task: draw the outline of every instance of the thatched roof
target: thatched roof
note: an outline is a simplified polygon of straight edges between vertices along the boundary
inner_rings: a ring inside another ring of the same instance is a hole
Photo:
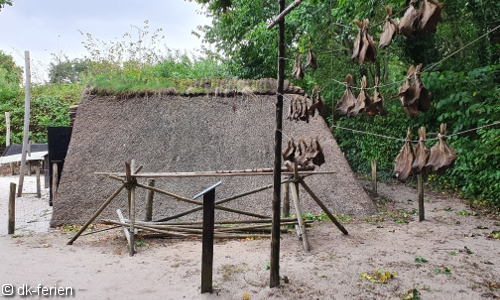
[[[101,204],[119,187],[121,183],[93,172],[124,172],[125,162],[135,158],[137,165],[143,165],[143,172],[178,172],[224,170],[272,167],[274,158],[275,94],[237,93],[225,96],[209,94],[194,96],[160,94],[140,97],[99,96],[95,91],[84,94],[78,109],[71,139],[53,211],[52,226],[84,223]],[[376,207],[354,177],[345,159],[324,120],[317,115],[308,123],[283,120],[283,148],[290,137],[308,137],[321,134],[320,142],[324,150],[326,163],[316,170],[337,172],[332,175],[316,175],[306,178],[307,183],[334,213],[352,215],[370,215],[376,213]],[[216,200],[273,183],[272,176],[248,176],[244,177],[156,179],[156,186],[190,199],[197,193],[221,179],[223,184],[216,189]],[[272,189],[226,203],[225,206],[271,216]],[[196,207],[168,197],[155,194],[153,220]],[[101,216],[116,219],[116,208],[121,208],[127,215],[127,194],[123,192]],[[303,212],[323,213],[305,191],[300,190]],[[137,195],[137,219],[144,219],[146,192],[138,188]],[[216,211],[216,218],[241,218],[240,215]],[[290,101],[295,95],[287,94],[284,103],[286,113]],[[200,212],[182,219],[201,219]]]

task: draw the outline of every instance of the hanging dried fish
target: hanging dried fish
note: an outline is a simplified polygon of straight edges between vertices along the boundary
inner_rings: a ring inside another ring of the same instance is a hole
[[[352,92],[351,90],[351,86],[353,83],[353,79],[351,75],[350,74],[346,76],[346,90],[343,95],[341,99],[337,102],[335,109],[335,111],[338,111],[340,115],[347,115],[348,112],[354,107],[356,102],[356,98]]]
[[[309,113],[313,118],[315,114],[316,109],[320,115],[323,113],[324,107],[324,102],[322,98],[321,97],[321,92],[318,86],[315,86],[312,93],[311,97],[312,101],[312,105],[309,108]]]
[[[301,107],[300,114],[298,117],[299,120],[309,122],[309,110],[307,104],[307,93],[303,99],[302,99],[301,103]]]
[[[319,143],[319,135],[315,136],[317,137],[311,138],[310,148],[309,146],[309,148],[310,156],[311,160],[314,165],[321,166],[324,162],[325,164],[325,159],[323,151],[321,146]]]
[[[351,60],[355,60],[354,59],[359,57],[359,54],[362,47],[362,43],[361,45],[362,39],[363,23],[358,20],[354,20],[354,23],[357,25],[358,29],[358,34],[354,43],[353,48],[353,54],[351,58]]]
[[[391,6],[388,5],[386,8],[386,17],[384,26],[383,31],[381,35],[379,45],[378,47],[383,49],[384,48],[388,47],[391,43],[393,38],[394,38],[398,31],[398,26],[391,18],[392,10]]]
[[[306,64],[304,67],[304,70],[310,67],[314,70],[318,69],[317,68],[317,62],[316,57],[312,51],[312,49],[309,49],[309,51]]]
[[[420,16],[420,20],[418,25],[420,30],[426,31],[428,32],[435,33],[437,28],[437,24],[442,21],[441,14],[442,8],[444,7],[444,3],[439,3],[433,0],[424,0],[422,5],[419,11]]]
[[[412,164],[412,173],[415,174],[424,174],[424,168],[427,163],[429,156],[430,150],[426,147],[425,143],[426,137],[426,131],[425,127],[421,127],[418,131],[419,138],[419,142],[418,143],[414,148],[414,160]]]
[[[418,101],[417,103],[418,96],[416,96],[416,87],[413,83],[412,85],[410,80],[415,77],[415,72],[416,70],[414,66],[411,66],[408,71],[407,75],[406,80],[402,87],[401,86],[398,93],[390,98],[400,98],[403,108],[406,114],[411,117],[417,116],[419,112],[418,107]]]
[[[301,55],[297,55],[296,54],[295,63],[293,67],[293,71],[291,76],[294,77],[299,80],[302,80],[304,76],[304,74],[301,61]]]
[[[347,116],[349,117],[353,117],[359,114],[360,111],[365,109],[371,102],[371,100],[367,92],[366,93],[367,81],[366,76],[362,77],[361,87],[361,91],[355,101],[355,104],[353,108],[348,111]]]
[[[421,74],[420,72],[423,64],[419,64],[416,69],[414,73],[414,78],[415,80],[413,84],[415,85],[415,96],[418,100],[418,110],[422,112],[425,112],[429,110],[431,106],[432,95],[425,87],[422,81],[420,76]]]
[[[424,168],[426,173],[435,173],[437,174],[444,173],[445,170],[453,167],[456,159],[457,154],[455,150],[448,145],[445,140],[446,128],[447,127],[444,122],[440,127],[440,132],[438,135],[439,140],[431,149],[429,158]]]
[[[288,141],[288,145],[286,149],[282,151],[282,156],[284,161],[289,161],[293,162],[293,160],[295,156],[296,145],[295,145],[293,137]]]
[[[379,78],[377,75],[375,78],[375,82],[373,100],[373,105],[375,105],[378,111],[378,112],[381,116],[385,116],[387,115],[387,111],[384,106],[384,99],[379,90]]]
[[[411,144],[411,131],[409,127],[408,130],[407,135],[405,143],[400,152],[396,158],[395,162],[395,166],[393,174],[400,182],[405,183],[407,179],[411,173],[412,169],[412,164],[414,156],[413,151]]]
[[[298,165],[303,167],[307,166],[309,162],[308,153],[308,147],[304,139],[302,138],[300,138],[297,145],[297,149],[295,158],[297,161]]]
[[[376,49],[375,44],[373,39],[369,34],[369,20],[365,19],[363,22],[362,41],[362,45],[359,56],[359,64],[361,65],[366,61],[373,62],[375,61],[376,53]]]
[[[285,119],[289,120],[293,120],[294,114],[297,108],[296,107],[296,102],[295,98],[291,100],[290,101],[289,112],[287,118]]]
[[[419,0],[411,0],[409,4],[409,7],[400,21],[398,25],[399,31],[402,35],[406,38],[410,37],[418,24],[419,18],[420,20],[420,15],[416,8],[415,7],[415,3]]]

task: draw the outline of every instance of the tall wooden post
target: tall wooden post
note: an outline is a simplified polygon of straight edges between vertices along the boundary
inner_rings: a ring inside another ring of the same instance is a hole
[[[10,146],[10,114],[9,112],[5,112],[6,126],[6,147]],[[14,170],[13,163],[9,163],[10,167],[11,176],[12,175],[14,175]]]
[[[283,213],[282,211],[283,217],[288,217],[290,214],[290,187],[289,189],[290,182],[288,181],[283,184],[284,192],[284,196],[283,209],[282,207]]]
[[[26,76],[25,89],[25,105],[24,128],[24,134],[23,139],[22,154],[20,171],[18,191],[17,196],[21,198],[23,188],[24,176],[26,161],[27,148],[28,144],[29,136],[30,109],[30,93],[31,79],[30,62],[30,58],[29,51],[25,51],[25,72]]]
[[[41,188],[40,171],[40,166],[37,166],[35,172],[36,170],[36,184],[37,198],[41,198]]]
[[[373,159],[371,162],[372,174],[372,191],[375,196],[377,195],[377,165],[376,160]]]
[[[15,228],[15,196],[16,184],[11,182],[10,185],[9,203],[8,214],[9,214],[8,221],[8,234],[14,234]]]
[[[272,214],[272,232],[271,247],[270,270],[270,287],[277,287],[280,283],[279,270],[280,236],[280,221],[281,199],[281,190],[282,138],[282,126],[283,104],[285,60],[284,61],[285,53],[285,23],[284,18],[279,23],[278,57],[278,82],[276,108],[275,152],[273,177],[274,181],[273,197]],[[279,0],[280,14],[285,10],[285,0]]]

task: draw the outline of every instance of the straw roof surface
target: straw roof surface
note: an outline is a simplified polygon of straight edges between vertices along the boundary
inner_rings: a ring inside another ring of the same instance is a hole
[[[251,92],[217,95],[210,93],[194,96],[160,94],[129,97],[111,96],[100,96],[96,90],[85,93],[79,105],[57,196],[53,203],[52,226],[84,223],[122,183],[94,172],[125,172],[125,162],[135,159],[137,165],[143,165],[142,172],[179,172],[224,170],[273,167],[274,157],[275,107],[276,95],[255,90]],[[311,175],[304,180],[333,213],[355,216],[371,215],[377,213],[376,206],[358,183],[323,118],[317,115],[308,123],[285,120],[286,113],[284,113],[283,128],[283,148],[290,137],[308,137],[319,134],[326,161],[318,170],[336,172],[331,175]],[[156,179],[156,187],[190,199],[196,194],[220,180],[222,184],[216,188],[216,200],[261,187],[273,183],[272,175],[267,176],[172,178]],[[269,216],[272,211],[272,188],[224,204],[224,206]],[[172,215],[197,206],[155,193],[153,211],[153,220]],[[104,218],[116,218],[116,209],[120,208],[128,216],[126,190],[124,190],[97,219],[95,223]],[[324,213],[304,190],[300,190],[302,210],[306,213]],[[137,188],[136,198],[137,220],[144,220],[146,191]],[[249,217],[216,210],[215,219],[240,218]],[[286,94],[283,111],[287,113],[290,100],[298,95]],[[187,220],[201,219],[201,211],[181,218]],[[269,85],[276,87],[276,81],[270,81]],[[296,212],[291,201],[292,213]],[[142,184],[147,179],[138,179]],[[296,93],[296,89],[286,91]]]

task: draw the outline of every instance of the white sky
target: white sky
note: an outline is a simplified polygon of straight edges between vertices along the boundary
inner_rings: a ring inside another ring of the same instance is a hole
[[[108,41],[117,38],[121,40],[124,33],[128,32],[132,33],[133,37],[137,37],[138,31],[132,25],[142,29],[144,20],[149,20],[149,29],[150,33],[159,28],[163,29],[162,35],[166,36],[162,42],[171,49],[177,49],[191,52],[201,47],[201,40],[190,33],[199,25],[209,24],[210,20],[200,14],[201,6],[193,2],[181,0],[143,0],[139,1],[123,0],[118,1],[102,0],[71,1],[67,0],[13,0],[13,6],[5,6],[0,13],[0,50],[12,55],[18,65],[24,67],[24,50],[30,51],[33,72],[42,72],[52,59],[50,53],[57,53],[62,52],[71,58],[83,56],[86,52],[81,42],[86,40],[79,32],[90,33],[95,38]]]

